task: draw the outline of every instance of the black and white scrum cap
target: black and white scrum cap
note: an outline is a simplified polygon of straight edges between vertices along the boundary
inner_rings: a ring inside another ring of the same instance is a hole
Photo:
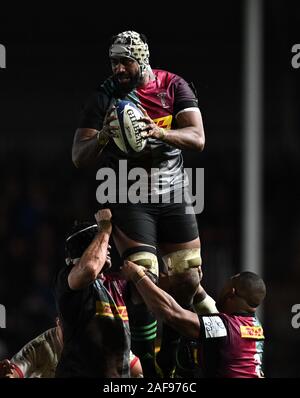
[[[151,69],[149,63],[149,50],[148,45],[145,40],[140,34],[134,31],[125,31],[118,34],[112,38],[112,43],[109,52],[109,57],[124,57],[131,58],[138,62],[143,73],[148,69],[151,73]]]

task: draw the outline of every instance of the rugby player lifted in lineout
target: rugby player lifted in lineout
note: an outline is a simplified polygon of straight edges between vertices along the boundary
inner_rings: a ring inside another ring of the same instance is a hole
[[[184,308],[190,308],[193,296],[200,283],[198,269],[201,265],[200,242],[196,218],[193,210],[185,211],[189,205],[186,192],[187,188],[183,170],[182,148],[202,152],[205,141],[204,130],[196,96],[186,81],[175,74],[162,70],[152,70],[149,64],[149,51],[145,36],[133,31],[125,31],[112,38],[109,53],[113,75],[103,83],[86,104],[81,114],[79,126],[75,134],[72,151],[73,163],[79,168],[94,165],[98,167],[109,167],[115,171],[118,180],[119,161],[126,159],[128,170],[138,167],[145,169],[151,176],[151,169],[159,167],[160,185],[154,188],[159,195],[170,194],[170,203],[106,203],[105,207],[111,208],[114,223],[113,238],[120,255],[124,259],[128,259],[148,269],[157,280],[158,274],[157,248],[169,272],[170,284],[170,293]],[[143,151],[128,155],[121,151],[113,142],[114,128],[109,124],[116,118],[110,113],[119,98],[129,100],[142,107],[146,126],[143,134],[147,141],[147,145]],[[132,287],[131,303],[128,307],[132,337],[132,350],[141,360],[145,377],[154,375],[154,342],[156,335],[156,320],[135,293]],[[156,360],[166,377],[173,370],[178,338],[177,332],[167,326],[163,333],[160,352]],[[202,305],[205,311],[210,312],[215,310],[213,301],[204,291]],[[121,187],[117,186],[115,190],[119,191]]]

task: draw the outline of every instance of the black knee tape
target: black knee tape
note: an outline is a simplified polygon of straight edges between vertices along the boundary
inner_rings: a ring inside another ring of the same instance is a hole
[[[156,248],[152,246],[142,245],[140,246],[138,246],[126,249],[123,253],[122,255],[122,259],[123,261],[127,259],[130,255],[135,254],[135,253],[144,251],[149,252],[155,255],[157,255],[157,253]]]

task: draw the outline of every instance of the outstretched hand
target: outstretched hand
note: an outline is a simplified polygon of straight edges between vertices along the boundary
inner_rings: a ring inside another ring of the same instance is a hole
[[[98,211],[95,215],[95,218],[98,225],[100,231],[109,233],[110,235],[112,230],[112,224],[111,222],[112,214],[109,208],[106,209],[102,209]]]

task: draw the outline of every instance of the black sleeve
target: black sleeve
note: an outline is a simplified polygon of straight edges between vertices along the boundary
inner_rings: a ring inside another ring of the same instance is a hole
[[[89,98],[87,102],[83,107],[80,114],[79,121],[79,128],[89,128],[98,130],[102,129],[104,118],[110,102],[108,97],[101,91],[97,91]]]
[[[180,76],[176,76],[174,83],[175,92],[174,99],[174,115],[175,115],[180,111],[186,108],[193,107],[198,107],[198,101],[195,93],[191,88],[189,84],[182,78]]]
[[[215,314],[209,314],[205,315],[198,315],[200,323],[200,336],[198,342],[198,346],[199,364],[204,377],[215,378],[220,366],[223,347],[227,343],[228,335],[227,321],[222,316]]]
[[[79,318],[82,305],[84,303],[89,291],[87,288],[80,290],[73,290],[69,287],[68,280],[68,276],[72,268],[71,266],[66,266],[61,269],[57,275],[54,288],[54,294],[59,317],[64,321],[70,322],[74,323]]]

